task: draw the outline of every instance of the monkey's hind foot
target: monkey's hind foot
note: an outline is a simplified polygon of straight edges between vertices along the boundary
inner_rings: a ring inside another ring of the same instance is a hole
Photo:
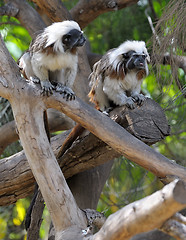
[[[68,100],[72,101],[70,100],[75,100],[75,94],[72,90],[72,89],[68,87],[58,83],[56,87],[56,91],[63,95],[63,99],[64,97],[68,102]]]

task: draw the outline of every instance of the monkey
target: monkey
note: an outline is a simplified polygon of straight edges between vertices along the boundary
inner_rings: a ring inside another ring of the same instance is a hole
[[[41,93],[48,96],[53,93],[53,89],[54,90],[61,93],[66,100],[71,100],[75,99],[75,95],[72,89],[77,73],[78,62],[77,47],[83,46],[86,40],[77,22],[68,20],[66,21],[53,23],[53,24],[47,27],[37,35],[30,45],[29,50],[20,58],[19,62],[19,66],[21,70],[24,77],[29,80],[35,83],[40,83],[42,91]],[[26,217],[25,224],[26,230],[29,228],[31,220],[32,209],[36,199],[38,192],[38,185],[36,184],[35,192],[28,211]],[[48,120],[46,111],[45,110],[43,115],[46,132],[50,143],[50,136],[48,124]]]
[[[135,104],[140,105],[145,101],[145,96],[140,93],[141,89],[141,85],[144,77],[148,75],[148,64],[150,61],[149,55],[145,46],[145,42],[141,41],[126,41],[117,48],[111,50],[106,53],[98,62],[93,65],[93,71],[90,75],[90,83],[91,89],[88,95],[91,101],[95,104],[96,108],[102,111],[105,111],[114,105],[115,106],[121,106],[125,105],[133,110],[136,106]]]
[[[78,59],[77,52],[77,47],[83,46],[86,40],[77,22],[68,20],[66,21],[53,23],[53,24],[47,27],[39,34],[36,37],[32,42],[30,46],[28,51],[20,58],[19,62],[19,66],[22,71],[23,75],[28,79],[36,83],[40,83],[42,89],[42,93],[48,95],[52,94],[53,89],[59,92],[65,96],[67,100],[70,99],[70,100],[74,98],[74,91],[73,93],[72,88],[77,72]]]
[[[144,41],[126,41],[117,48],[112,49],[107,52],[99,61],[94,64],[92,73],[89,75],[91,89],[88,95],[90,99],[90,102],[93,102],[98,110],[108,113],[113,107],[126,105],[128,108],[133,109],[138,105],[142,105],[146,97],[140,93],[141,89],[142,80],[149,74],[148,65],[150,61],[150,57],[147,51]],[[59,151],[57,157],[60,158],[64,153],[72,144],[78,136],[82,134],[84,128],[79,124],[77,124],[66,139]]]

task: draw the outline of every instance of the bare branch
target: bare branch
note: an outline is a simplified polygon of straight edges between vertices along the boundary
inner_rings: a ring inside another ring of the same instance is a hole
[[[186,207],[186,190],[185,185],[181,182],[175,181],[165,186],[162,190],[158,191],[151,195],[145,198],[130,204],[113,214],[109,216],[105,223],[98,233],[94,235],[93,240],[126,240],[139,233],[149,231],[153,229],[158,228],[168,219],[175,213],[180,210]]]

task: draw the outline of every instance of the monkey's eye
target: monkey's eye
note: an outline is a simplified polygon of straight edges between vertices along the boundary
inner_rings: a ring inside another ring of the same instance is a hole
[[[63,36],[62,41],[64,43],[65,43],[69,42],[71,38],[71,34],[67,34]]]
[[[123,58],[128,59],[129,57],[128,53],[124,53],[122,54]]]

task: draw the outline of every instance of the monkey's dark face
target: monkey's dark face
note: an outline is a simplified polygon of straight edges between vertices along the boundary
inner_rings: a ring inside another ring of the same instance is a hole
[[[124,59],[124,64],[125,62],[126,69],[131,70],[135,69],[138,70],[145,69],[146,67],[146,56],[147,58],[146,54],[141,53],[137,53],[134,51],[129,51],[129,52],[122,54]]]
[[[86,40],[82,32],[76,29],[73,29],[63,36],[62,41],[62,42],[64,45],[65,52],[66,50],[70,50],[77,47],[82,46],[83,46]]]

